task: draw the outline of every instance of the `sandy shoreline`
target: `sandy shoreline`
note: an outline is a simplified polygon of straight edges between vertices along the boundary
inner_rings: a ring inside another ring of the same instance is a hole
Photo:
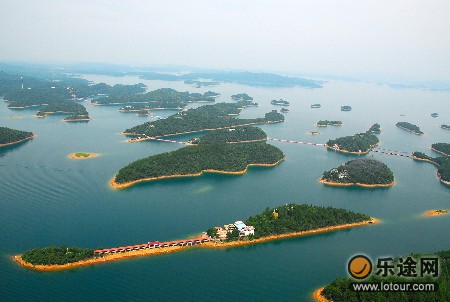
[[[191,248],[190,246],[171,246],[169,247],[130,251],[122,253],[109,254],[101,257],[88,259],[77,262],[61,265],[35,265],[25,262],[20,255],[13,256],[12,259],[24,267],[35,270],[42,271],[48,271],[63,270],[83,266],[98,264],[130,258],[179,252]],[[371,218],[371,220],[367,221],[321,228],[313,230],[292,233],[268,236],[250,241],[240,241],[221,243],[208,242],[194,246],[200,248],[226,248],[245,245],[255,244],[263,242],[283,239],[293,237],[303,236],[338,230],[378,223],[381,222],[375,218]]]
[[[0,143],[0,147],[12,145],[20,143],[27,140],[32,139],[36,137],[36,135],[32,135],[32,136],[25,138],[21,140],[9,143],[1,144]]]
[[[445,215],[449,214],[449,210],[445,209],[440,210],[432,209],[433,210],[429,210],[423,213],[423,216],[428,217],[433,217]]]
[[[391,187],[396,184],[396,183],[395,179],[393,182],[386,184],[372,184],[352,183],[346,183],[330,182],[326,181],[321,178],[319,178],[319,182],[325,185],[332,186],[344,187],[357,186],[367,188],[387,187]]]
[[[396,125],[397,127],[410,132],[416,135],[423,135],[423,133],[418,133],[414,131],[401,126]]]
[[[78,160],[80,159],[84,159],[93,158],[98,156],[99,155],[95,153],[88,153],[86,152],[88,154],[89,154],[89,155],[85,157],[83,156],[77,156],[76,157],[76,153],[84,153],[85,152],[77,152],[69,155],[69,158]]]
[[[312,296],[315,301],[318,302],[333,302],[327,299],[323,296],[322,297],[322,292],[324,289],[324,287],[321,287],[319,288],[313,292]]]
[[[450,154],[447,154],[441,151],[437,150],[432,147],[430,147],[430,149],[438,153],[442,154],[446,156],[450,156]]]
[[[371,146],[367,151],[357,152],[350,151],[343,149],[335,149],[332,147],[326,144],[325,145],[326,148],[331,150],[343,153],[353,154],[360,155],[367,154],[372,151],[373,148],[379,145],[379,143],[372,145]]]
[[[241,175],[245,174],[250,166],[266,167],[270,167],[275,166],[284,160],[284,156],[283,158],[276,162],[271,164],[249,164],[244,170],[235,172],[231,171],[224,171],[208,169],[206,170],[202,170],[201,172],[193,174],[175,175],[171,175],[156,177],[146,178],[133,181],[120,184],[120,183],[115,182],[115,176],[110,182],[110,186],[115,189],[123,189],[131,186],[138,183],[143,182],[159,180],[164,179],[178,178],[189,177],[198,177],[205,173],[231,174],[232,175]]]
[[[158,136],[154,136],[151,138],[162,138],[170,136],[174,136],[188,134],[196,133],[205,131],[209,131],[227,129],[244,126],[257,125],[266,124],[270,124],[282,122],[285,120],[276,120],[278,121],[259,122],[235,125],[226,127],[212,128],[197,130],[178,133],[167,134]],[[139,136],[143,134],[131,133],[127,132],[123,132],[120,134],[131,136]],[[137,141],[141,141],[150,139],[150,137],[148,138],[143,138],[145,139],[135,140]]]

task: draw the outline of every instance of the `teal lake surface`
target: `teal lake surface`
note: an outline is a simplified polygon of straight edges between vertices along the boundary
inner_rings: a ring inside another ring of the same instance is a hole
[[[317,181],[323,172],[357,157],[333,152],[321,147],[270,141],[285,153],[286,160],[274,168],[252,167],[247,174],[240,176],[209,174],[199,177],[143,183],[121,191],[110,188],[109,181],[125,164],[150,155],[175,150],[182,145],[160,142],[126,143],[121,131],[152,119],[131,113],[118,113],[119,106],[95,106],[83,101],[93,120],[87,123],[64,123],[62,115],[52,115],[41,119],[35,118],[36,109],[9,110],[6,103],[0,101],[0,125],[34,132],[38,137],[25,143],[0,149],[0,275],[0,301],[241,301],[311,301],[312,291],[340,276],[347,276],[346,263],[355,254],[365,254],[373,259],[383,256],[400,256],[414,252],[429,253],[450,248],[450,215],[424,219],[421,214],[428,209],[450,209],[450,187],[439,183],[434,165],[401,157],[373,153],[367,154],[387,164],[394,173],[397,183],[393,188],[374,189],[326,187]],[[381,125],[380,148],[409,152],[420,151],[437,157],[429,148],[432,143],[450,142],[450,132],[439,128],[439,124],[450,124],[450,93],[412,89],[397,89],[371,83],[329,81],[320,89],[288,88],[259,88],[226,83],[215,87],[197,89],[181,82],[147,81],[134,77],[116,77],[85,75],[87,79],[97,82],[132,84],[143,82],[152,90],[165,87],[192,92],[216,91],[222,94],[216,102],[229,101],[232,94],[247,92],[260,105],[242,110],[242,118],[261,117],[270,110],[283,108],[269,104],[272,99],[287,99],[291,104],[284,123],[260,126],[273,138],[320,143],[324,143],[329,139],[366,131],[374,122]],[[108,247],[185,238],[214,226],[245,219],[270,207],[286,203],[302,203],[343,208],[364,213],[382,220],[381,224],[242,247],[216,250],[197,248],[168,255],[138,258],[56,272],[38,272],[22,268],[11,260],[12,256],[33,248],[51,245],[65,245],[94,248]],[[395,127],[397,121],[407,121],[419,126],[425,134],[418,136]],[[98,153],[100,157],[84,160],[71,160],[67,155],[79,151]],[[342,120],[343,127],[318,128],[314,125],[319,119]],[[152,115],[167,116],[175,111],[154,111]],[[353,106],[352,112],[340,112],[340,105]],[[176,140],[184,141],[196,135],[176,136]],[[310,109],[312,103],[322,103],[322,109]],[[308,131],[320,131],[321,135],[309,136]],[[431,118],[431,112],[439,112],[439,118]],[[191,104],[191,108],[204,104]]]

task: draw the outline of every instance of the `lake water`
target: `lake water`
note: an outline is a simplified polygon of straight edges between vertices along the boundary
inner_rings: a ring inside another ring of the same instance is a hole
[[[323,172],[356,157],[329,151],[322,147],[270,141],[285,153],[287,159],[275,168],[251,168],[246,175],[238,176],[208,174],[198,178],[167,180],[142,184],[120,191],[111,189],[108,183],[121,167],[139,158],[178,149],[180,145],[158,142],[125,143],[120,131],[151,119],[118,112],[118,106],[93,106],[84,102],[92,119],[89,123],[63,123],[61,115],[48,116],[43,119],[35,118],[35,109],[9,110],[6,103],[0,102],[0,125],[34,132],[38,137],[20,145],[0,149],[0,243],[1,301],[75,301],[96,299],[106,301],[253,301],[310,301],[312,291],[339,276],[346,276],[347,259],[360,252],[372,257],[405,255],[414,252],[433,252],[450,248],[450,216],[421,219],[420,214],[429,209],[450,208],[450,188],[438,182],[434,165],[405,158],[372,153],[368,155],[385,162],[393,171],[398,184],[388,189],[335,188],[323,186],[317,180]],[[382,128],[380,148],[410,152],[417,150],[436,156],[428,147],[434,142],[450,142],[450,132],[439,128],[439,124],[450,124],[450,93],[409,89],[395,89],[370,83],[329,82],[321,89],[287,88],[260,88],[229,84],[197,89],[179,82],[147,81],[132,77],[113,77],[86,75],[87,79],[99,82],[131,84],[143,82],[152,90],[164,87],[193,92],[215,91],[222,94],[216,101],[229,101],[232,94],[247,92],[260,106],[245,109],[240,116],[247,118],[260,117],[270,110],[281,108],[270,104],[270,100],[282,98],[291,102],[285,123],[260,126],[273,138],[322,143],[329,139],[365,131],[377,121]],[[383,219],[382,224],[305,237],[221,250],[195,249],[169,255],[139,258],[57,272],[37,272],[24,269],[11,261],[10,257],[32,248],[53,245],[67,245],[96,248],[184,238],[213,226],[242,220],[265,209],[292,202],[345,208]],[[426,135],[417,136],[396,127],[397,121],[407,121],[419,125]],[[100,153],[98,158],[81,161],[68,159],[68,154],[78,151]],[[343,120],[343,127],[318,128],[313,125],[320,119]],[[340,112],[340,105],[352,105],[352,112]],[[322,103],[322,109],[310,109],[312,103]],[[159,111],[154,115],[167,116],[175,112]],[[308,131],[321,131],[320,135],[310,136]],[[194,135],[176,137],[183,142]],[[439,112],[439,118],[430,117],[431,112]]]

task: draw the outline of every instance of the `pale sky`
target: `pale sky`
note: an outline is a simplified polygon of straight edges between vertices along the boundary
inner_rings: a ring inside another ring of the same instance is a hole
[[[46,0],[0,0],[0,61],[67,62],[92,62],[139,65],[181,65],[210,68],[220,68],[262,71],[280,71],[306,73],[324,73],[346,76],[365,75],[394,76],[420,80],[450,80],[450,1],[446,0],[160,0],[115,1],[111,0]]]

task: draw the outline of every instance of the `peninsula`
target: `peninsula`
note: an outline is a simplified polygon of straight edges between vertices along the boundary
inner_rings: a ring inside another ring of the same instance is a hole
[[[223,142],[230,143],[255,142],[259,142],[267,140],[267,135],[261,128],[250,126],[242,126],[233,128],[214,130],[209,132],[199,138],[194,139],[190,142],[194,144],[207,144]]]
[[[9,128],[5,127],[0,127],[0,147],[16,144],[33,138],[35,137],[33,133],[31,132],[23,131]]]
[[[336,126],[342,126],[342,121],[331,121],[325,120],[321,120],[319,121],[318,121],[316,125],[319,127]]]
[[[328,171],[324,172],[320,180],[321,183],[332,186],[358,186],[366,188],[385,187],[393,186],[395,183],[393,172],[383,163],[377,160],[369,158],[359,158],[361,159],[352,160]]]
[[[118,173],[111,181],[111,186],[116,189],[122,189],[133,185],[140,182],[171,178],[201,176],[204,172],[230,174],[245,174],[249,166],[274,166],[281,162],[284,158],[283,152],[274,146],[264,143],[233,144],[219,143],[213,144],[200,144],[195,147],[185,147],[171,152],[154,155],[134,162],[121,169]]]
[[[342,137],[333,140],[329,140],[325,145],[327,148],[338,152],[354,154],[366,154],[372,150],[376,146],[379,144],[379,140],[375,135],[368,131],[368,132],[356,134],[355,135]]]
[[[235,103],[220,103],[213,105],[207,105],[174,114],[164,119],[148,122],[142,124],[125,130],[124,134],[130,136],[141,136],[154,137],[171,136],[181,134],[194,133],[209,130],[214,130],[224,128],[229,128],[239,126],[258,124],[278,123],[284,121],[284,116],[274,110],[272,112],[266,113],[264,118],[246,119],[235,118],[243,108],[254,105],[249,101],[240,101]]]
[[[369,128],[368,132],[375,133],[373,134],[377,134],[381,133],[381,128],[379,124],[377,123],[375,124],[374,124]]]
[[[402,129],[413,133],[417,135],[421,135],[424,134],[417,125],[412,124],[408,122],[399,122],[395,125],[398,127]]]
[[[429,273],[424,276],[418,276],[413,279],[415,283],[420,284],[426,283],[431,281],[436,283],[436,291],[404,291],[400,292],[390,291],[377,291],[373,292],[365,291],[357,291],[351,290],[352,284],[358,282],[350,277],[342,278],[337,278],[328,285],[315,291],[313,297],[317,302],[336,301],[372,301],[395,302],[420,301],[424,301],[447,302],[450,295],[450,289],[448,285],[450,282],[450,250],[444,250],[428,256],[434,258],[439,257],[440,273],[439,278],[432,278]],[[379,276],[373,273],[368,278],[364,280],[364,283],[372,283],[399,284],[402,288],[407,286],[401,282],[408,282],[410,278],[401,277],[397,274],[389,275],[386,277]],[[417,254],[411,255],[402,256],[402,260],[407,259],[410,257],[415,261],[420,261],[419,259],[422,255]],[[392,264],[394,268],[401,266],[400,258],[395,258]]]
[[[413,160],[422,161],[428,162],[433,164],[438,167],[437,174],[438,179],[444,184],[446,185],[450,185],[450,157],[448,156],[435,157],[435,158],[431,157],[427,155],[422,152],[416,152],[418,151],[412,153],[413,157],[412,155]]]
[[[367,215],[353,212],[348,210],[329,207],[325,207],[302,204],[288,204],[272,209],[267,208],[260,214],[250,217],[244,222],[240,221],[220,227],[209,228],[202,237],[164,242],[152,241],[147,243],[113,248],[103,248],[95,250],[86,248],[66,247],[52,247],[33,249],[12,258],[21,265],[36,270],[45,271],[69,269],[75,267],[109,262],[127,258],[163,254],[182,251],[195,246],[207,248],[223,248],[251,244],[255,244],[297,236],[303,236],[378,223],[378,220]]]
[[[431,145],[431,150],[432,150],[438,153],[442,154],[446,156],[450,156],[450,144],[448,143],[435,143]]]

